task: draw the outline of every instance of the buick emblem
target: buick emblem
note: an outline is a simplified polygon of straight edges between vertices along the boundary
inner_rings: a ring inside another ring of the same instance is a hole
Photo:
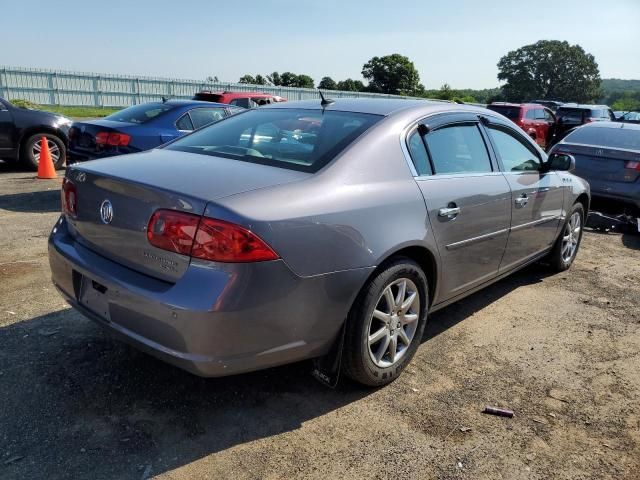
[[[100,213],[101,219],[104,224],[110,224],[113,219],[113,207],[110,201],[107,199],[102,202],[100,209]]]

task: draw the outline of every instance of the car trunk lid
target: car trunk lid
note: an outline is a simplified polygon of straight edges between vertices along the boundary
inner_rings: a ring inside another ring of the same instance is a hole
[[[133,127],[137,124],[101,119],[96,120],[79,122],[74,122],[71,127],[68,134],[69,140],[69,150],[85,153],[99,153],[106,147],[103,145],[98,145],[96,141],[96,134],[103,132],[109,133],[114,132],[122,132],[129,127]]]
[[[640,175],[640,170],[626,167],[634,162],[640,162],[640,153],[629,150],[583,145],[567,144],[560,144],[556,151],[570,154],[574,156],[576,160],[576,174],[587,179],[591,178],[603,181],[608,181],[626,183],[636,182]]]
[[[176,282],[188,268],[190,257],[156,248],[147,241],[146,229],[152,214],[159,209],[170,209],[202,215],[208,203],[217,199],[247,191],[303,179],[310,174],[205,155],[162,150],[153,151],[95,161],[68,168],[67,177],[75,185],[77,193],[77,214],[75,218],[68,217],[69,230],[76,240],[88,248],[126,267],[169,282]],[[106,214],[110,207],[112,214],[110,220]]]

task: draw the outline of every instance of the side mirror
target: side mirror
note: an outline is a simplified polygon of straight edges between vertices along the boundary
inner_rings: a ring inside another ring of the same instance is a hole
[[[551,171],[566,171],[570,172],[574,171],[576,167],[576,163],[575,159],[572,155],[564,153],[554,153],[549,156],[547,162],[547,166],[546,170]]]

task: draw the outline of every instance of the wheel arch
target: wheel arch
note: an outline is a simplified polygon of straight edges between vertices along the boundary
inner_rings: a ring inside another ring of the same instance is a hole
[[[427,278],[429,301],[429,306],[433,305],[438,279],[438,266],[436,256],[428,247],[421,245],[410,245],[403,246],[386,254],[378,263],[377,267],[369,274],[358,292],[357,298],[372,278],[385,268],[390,261],[399,257],[405,257],[411,259],[419,265],[425,274]]]
[[[22,152],[23,147],[25,142],[33,135],[40,133],[46,133],[54,135],[60,139],[66,148],[68,147],[68,140],[66,135],[61,131],[51,126],[45,125],[38,125],[25,128],[22,132],[17,145],[17,158],[21,158]]]
[[[588,216],[590,204],[590,199],[587,193],[583,191],[576,199],[574,203],[574,205],[577,203],[581,203],[583,206],[585,213],[585,220],[587,216]]]

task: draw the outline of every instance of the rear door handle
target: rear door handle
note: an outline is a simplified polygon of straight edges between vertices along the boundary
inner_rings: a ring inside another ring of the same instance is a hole
[[[524,207],[522,206],[525,206],[527,204],[529,199],[528,198],[525,193],[523,195],[517,198],[516,199],[515,201],[516,205]]]
[[[455,206],[447,206],[449,207],[439,209],[438,215],[441,217],[445,217],[452,218],[458,215],[461,211],[459,207]]]

